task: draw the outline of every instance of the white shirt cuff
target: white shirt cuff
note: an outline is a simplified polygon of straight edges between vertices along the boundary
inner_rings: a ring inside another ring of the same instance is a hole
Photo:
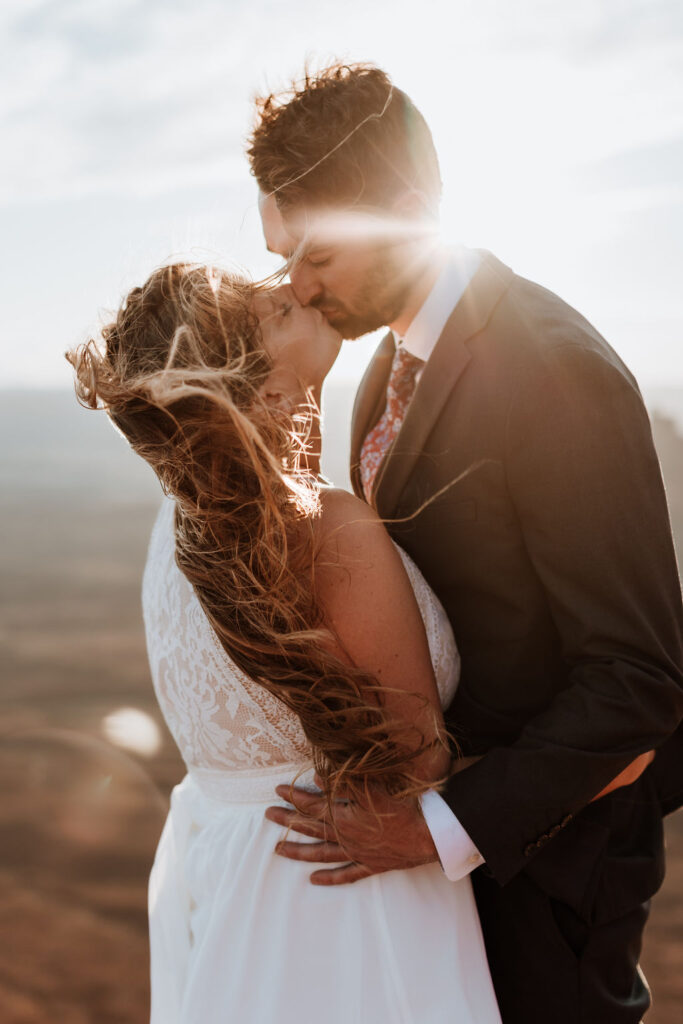
[[[477,867],[484,863],[484,859],[454,813],[442,797],[434,790],[430,790],[421,795],[421,805],[422,813],[435,845],[442,867],[447,878],[452,881],[458,881],[466,876]]]

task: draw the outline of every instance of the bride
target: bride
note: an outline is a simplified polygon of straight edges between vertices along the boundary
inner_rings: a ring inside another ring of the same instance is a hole
[[[104,409],[135,450],[154,468],[166,495],[152,534],[143,585],[143,605],[149,656],[156,696],[188,770],[174,792],[149,883],[152,1024],[293,1024],[299,1022],[391,1024],[494,1024],[500,1022],[469,879],[450,883],[437,863],[368,877],[347,888],[310,885],[307,864],[285,861],[273,852],[284,831],[263,816],[278,784],[309,781],[316,769],[327,794],[368,804],[378,790],[409,802],[447,777],[451,768],[441,713],[457,684],[458,658],[446,615],[411,560],[393,544],[373,510],[349,494],[324,486],[317,474],[316,401],[342,340],[318,311],[298,304],[290,287],[264,289],[214,268],[183,263],[162,267],[131,293],[100,339],[69,353],[81,402]]]

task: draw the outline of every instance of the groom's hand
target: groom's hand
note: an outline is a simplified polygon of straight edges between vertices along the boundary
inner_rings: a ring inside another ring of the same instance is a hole
[[[317,843],[304,843],[285,839],[276,845],[276,853],[290,859],[312,863],[329,863],[338,866],[314,871],[310,879],[315,885],[335,885],[351,883],[378,873],[422,865],[438,860],[436,849],[417,802],[394,800],[381,793],[373,796],[374,809],[343,801],[335,802],[330,809],[325,796],[284,785],[276,788],[277,795],[292,804],[292,809],[273,805],[265,811],[266,818],[294,832],[316,839]]]

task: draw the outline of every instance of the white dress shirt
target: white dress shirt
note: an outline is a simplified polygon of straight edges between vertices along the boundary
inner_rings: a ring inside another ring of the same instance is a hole
[[[441,270],[429,294],[398,344],[403,345],[410,353],[426,362],[429,358],[451,314],[460,300],[481,261],[481,257],[477,252],[461,247],[445,250]]]
[[[442,269],[430,293],[398,344],[404,346],[409,353],[427,362],[450,316],[463,294],[481,261],[480,254],[462,247],[446,251]],[[445,874],[452,882],[462,878],[485,862],[475,845],[446,802],[435,790],[430,790],[421,797],[422,813],[435,845]],[[419,370],[417,377],[418,382],[423,371]]]

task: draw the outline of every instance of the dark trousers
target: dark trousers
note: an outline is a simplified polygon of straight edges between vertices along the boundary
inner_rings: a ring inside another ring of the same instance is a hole
[[[637,782],[589,805],[509,883],[502,887],[481,867],[472,876],[491,972],[504,1024],[639,1024],[650,1003],[649,991],[638,964],[650,899],[664,880],[664,854],[661,799],[656,777],[647,771]]]
[[[492,976],[504,1024],[638,1024],[650,1004],[649,991],[638,966],[643,930],[650,905],[645,902],[618,918],[600,925],[589,926],[570,907],[551,898],[523,873],[503,888],[478,870],[472,877]]]

